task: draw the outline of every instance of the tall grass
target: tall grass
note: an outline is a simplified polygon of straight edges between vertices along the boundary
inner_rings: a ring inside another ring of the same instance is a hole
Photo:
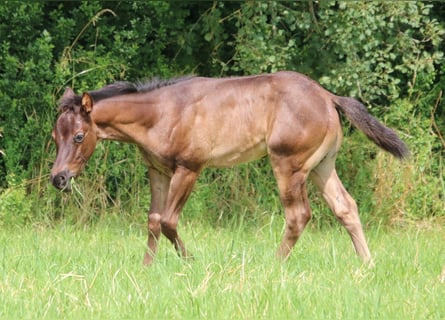
[[[273,215],[267,224],[261,226],[238,221],[238,225],[214,226],[201,221],[191,220],[181,225],[181,234],[196,258],[192,262],[179,259],[171,246],[165,239],[160,242],[159,254],[153,265],[147,268],[141,265],[146,238],[145,226],[141,224],[129,224],[120,217],[111,214],[93,226],[76,227],[63,223],[51,229],[34,227],[4,229],[0,235],[0,319],[77,319],[81,318],[130,319],[150,318],[163,319],[286,319],[291,318],[316,319],[443,319],[445,315],[445,278],[444,228],[439,226],[389,230],[374,228],[366,232],[377,264],[374,268],[363,266],[354,254],[348,237],[342,229],[334,228],[321,232],[309,227],[299,242],[289,261],[283,263],[275,260],[274,253],[282,234],[282,219]]]

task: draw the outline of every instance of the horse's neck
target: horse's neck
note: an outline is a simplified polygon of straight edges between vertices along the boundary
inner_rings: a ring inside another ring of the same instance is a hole
[[[129,99],[108,99],[99,102],[93,109],[92,118],[95,124],[98,138],[103,139],[131,142],[137,142],[142,134],[144,134],[150,127],[150,123],[154,121],[157,113],[155,108],[150,106],[142,100],[138,101]]]

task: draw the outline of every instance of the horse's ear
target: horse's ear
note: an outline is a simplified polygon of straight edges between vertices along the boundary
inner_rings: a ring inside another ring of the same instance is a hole
[[[63,95],[59,100],[59,111],[64,112],[70,109],[72,109],[71,102],[74,99],[75,95],[74,91],[69,87],[66,87],[65,91],[64,91]]]
[[[91,96],[87,93],[85,92],[82,97],[81,104],[81,106],[82,110],[88,114],[92,111],[93,107],[93,100]]]
[[[63,95],[61,99],[62,100],[68,99],[74,96],[75,96],[75,94],[73,90],[70,87],[66,87],[66,88]]]

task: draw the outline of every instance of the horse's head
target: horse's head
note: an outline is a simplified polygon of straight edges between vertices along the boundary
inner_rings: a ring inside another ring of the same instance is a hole
[[[82,96],[75,95],[72,89],[67,88],[63,96],[60,101],[60,107],[61,113],[58,118],[52,134],[54,140],[56,144],[57,152],[56,160],[51,171],[51,180],[54,186],[59,189],[65,191],[71,191],[70,179],[78,175],[94,151],[98,140],[95,130],[95,125],[90,116],[93,105],[91,96],[86,93]]]

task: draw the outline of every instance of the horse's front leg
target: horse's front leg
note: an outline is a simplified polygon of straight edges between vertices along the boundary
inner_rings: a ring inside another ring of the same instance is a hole
[[[199,173],[188,169],[184,167],[179,166],[175,171],[171,179],[165,209],[161,215],[160,219],[161,229],[162,233],[172,242],[180,255],[185,258],[190,257],[190,256],[178,234],[177,229],[180,213],[192,190]]]
[[[165,209],[170,181],[170,177],[159,172],[153,168],[149,168],[149,172],[151,195],[151,202],[148,217],[148,249],[144,257],[143,265],[148,265],[152,263],[157,250],[158,242],[161,231],[161,214]]]

